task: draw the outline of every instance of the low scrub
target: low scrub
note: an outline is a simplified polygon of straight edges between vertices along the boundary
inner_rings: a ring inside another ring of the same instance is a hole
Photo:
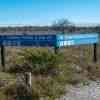
[[[31,72],[36,75],[41,74],[45,74],[43,75],[48,74],[56,74],[59,64],[61,64],[63,61],[63,56],[59,53],[60,54],[56,54],[48,49],[42,49],[44,48],[38,49],[40,48],[37,48],[33,49],[23,49],[20,53],[20,54],[16,59],[14,64],[11,68],[10,66],[9,72],[25,72],[30,71],[28,72],[32,71]]]
[[[8,71],[11,73],[17,73],[32,72],[32,97],[34,98],[33,100],[40,100],[40,98],[43,98],[43,100],[56,100],[56,98],[59,98],[65,92],[65,88],[66,84],[70,84],[74,85],[85,81],[83,80],[87,78],[84,74],[84,73],[86,70],[88,74],[88,67],[87,63],[85,64],[82,59],[81,59],[75,55],[75,56],[73,55],[74,58],[72,59],[70,59],[73,51],[69,54],[68,52],[60,52],[56,54],[51,50],[50,49],[36,48],[34,48],[29,49],[22,49],[19,53],[17,58],[12,61],[13,62],[12,67],[10,67]]]

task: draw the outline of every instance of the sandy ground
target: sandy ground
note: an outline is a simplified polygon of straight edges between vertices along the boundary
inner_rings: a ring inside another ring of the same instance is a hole
[[[100,81],[92,82],[94,81],[90,82],[90,84],[89,85],[81,86],[75,87],[77,86],[71,86],[70,89],[66,94],[66,95],[61,98],[61,100],[100,100]]]

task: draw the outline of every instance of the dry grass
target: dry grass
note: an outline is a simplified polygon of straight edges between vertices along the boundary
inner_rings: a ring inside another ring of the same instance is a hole
[[[59,74],[51,76],[51,75],[44,76],[40,75],[35,76],[33,75],[32,83],[33,85],[33,96],[41,97],[45,97],[49,98],[46,100],[56,100],[54,99],[60,96],[60,95],[64,93],[64,86],[67,84],[73,84],[73,85],[84,82],[90,79],[94,80],[99,79],[100,79],[100,55],[99,50],[100,48],[98,48],[98,62],[96,63],[93,62],[93,47],[92,45],[90,46],[82,46],[76,47],[78,46],[65,48],[63,49],[59,49],[59,53],[60,51],[63,55],[64,59],[64,63],[60,65],[59,64],[58,70],[59,68]],[[17,58],[20,54],[20,50],[24,50],[23,49],[15,48],[7,48],[6,53],[7,61],[6,59],[7,64],[6,68],[9,69],[9,66],[12,66],[16,61],[16,56]],[[1,73],[0,74],[0,79],[8,79],[16,77],[14,76],[9,74]],[[4,93],[0,91],[1,98],[3,95],[5,99]],[[50,50],[53,52],[53,51],[51,48]]]

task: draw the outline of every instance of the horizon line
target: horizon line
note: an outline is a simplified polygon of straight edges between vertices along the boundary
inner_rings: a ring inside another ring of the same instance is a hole
[[[52,26],[52,24],[0,24],[0,27],[25,27],[23,26],[29,27],[27,26],[39,27],[40,26],[41,27],[45,26],[43,27],[48,26]],[[72,23],[72,25],[80,27],[78,26],[82,27],[86,27],[85,26],[87,27],[92,26],[100,26],[100,23]]]

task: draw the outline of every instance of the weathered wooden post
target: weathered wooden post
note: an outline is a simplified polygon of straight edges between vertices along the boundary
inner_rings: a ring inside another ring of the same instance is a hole
[[[32,85],[32,76],[31,72],[26,72],[25,75],[26,80],[25,78],[26,82],[26,85],[30,87],[31,89]]]
[[[32,79],[31,72],[25,72],[24,74],[22,73],[18,73],[17,76],[17,100],[33,100],[32,97],[32,87],[31,89],[32,86],[31,77]],[[25,87],[23,88],[26,88],[26,92],[24,92],[25,94],[24,95],[20,93],[23,93],[20,91],[24,91],[20,89],[20,86],[24,84],[25,84]],[[24,82],[24,83],[23,84],[23,82]],[[31,94],[28,94],[29,93]]]
[[[94,43],[93,46],[93,61],[96,62],[97,62],[97,43]]]
[[[5,49],[3,45],[1,45],[1,60],[2,70],[5,71]]]

